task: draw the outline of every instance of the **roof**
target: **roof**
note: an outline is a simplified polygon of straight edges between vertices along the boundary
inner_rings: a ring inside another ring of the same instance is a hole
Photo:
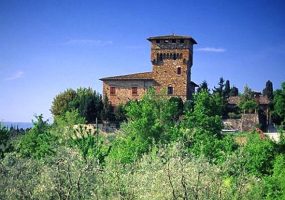
[[[196,82],[191,81],[190,84],[191,85],[195,87],[199,87],[200,86],[195,83]]]
[[[228,102],[229,104],[233,104],[238,105],[240,102],[240,97],[238,96],[232,96],[228,98]],[[266,105],[270,103],[270,102],[267,96],[261,96],[257,98],[258,103],[264,105]]]
[[[139,73],[124,75],[109,77],[102,78],[100,79],[101,81],[114,80],[153,80],[153,76],[152,72],[145,72],[143,73]]]
[[[270,102],[270,101],[267,96],[260,96],[259,99],[259,103],[262,104],[269,104]]]
[[[151,37],[147,38],[147,40],[152,41],[152,40],[163,39],[184,39],[192,41],[193,44],[197,44],[197,42],[190,36],[184,36],[178,35],[172,34],[174,35],[169,35],[159,36]]]
[[[228,99],[228,103],[230,104],[234,104],[238,105],[240,102],[240,97],[238,96],[230,96]]]

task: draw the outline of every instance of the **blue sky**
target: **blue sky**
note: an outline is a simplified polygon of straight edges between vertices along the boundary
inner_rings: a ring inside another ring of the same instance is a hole
[[[91,87],[101,93],[102,89],[101,77],[140,72],[151,71],[150,52],[150,45],[146,38],[152,36],[172,34],[193,36],[199,44],[194,47],[194,64],[192,70],[192,80],[199,84],[205,79],[212,88],[218,83],[219,77],[230,80],[232,85],[237,86],[241,91],[246,83],[253,89],[259,91],[263,89],[267,80],[272,80],[274,88],[278,88],[285,79],[285,1],[269,0],[206,1],[200,0],[170,1],[166,0],[146,1],[139,0],[135,1],[101,1],[97,0],[89,1],[61,0],[0,0],[0,121],[32,121],[34,114],[42,114],[47,118],[51,118],[50,109],[53,97],[68,88]]]

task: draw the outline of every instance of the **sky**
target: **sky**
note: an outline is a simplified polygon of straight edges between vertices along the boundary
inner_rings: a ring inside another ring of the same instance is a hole
[[[221,76],[242,91],[246,84],[255,91],[262,91],[267,80],[271,80],[275,89],[280,88],[281,83],[285,80],[285,0],[238,0],[234,1],[204,0],[182,0],[178,1],[168,0],[123,0],[119,1],[113,0],[83,0],[0,0],[0,121],[29,122],[37,115],[42,114],[47,119],[52,119],[50,108],[54,97],[68,88],[91,87],[102,94],[102,83],[99,79],[103,77],[150,71],[152,67],[150,60],[150,43],[145,39],[152,36],[167,35],[171,34],[192,36],[198,43],[194,48],[194,54],[192,72],[192,80],[199,84],[205,79],[211,88],[217,85]]]

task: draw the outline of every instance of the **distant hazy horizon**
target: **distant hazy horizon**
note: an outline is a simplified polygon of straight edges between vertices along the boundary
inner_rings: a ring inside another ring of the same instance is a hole
[[[12,127],[17,128],[17,126],[20,130],[22,128],[25,129],[30,128],[34,125],[33,124],[32,122],[6,122],[0,121],[1,126],[7,127],[8,128]]]

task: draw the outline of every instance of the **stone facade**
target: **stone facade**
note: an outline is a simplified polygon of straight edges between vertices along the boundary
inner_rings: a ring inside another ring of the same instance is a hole
[[[224,128],[224,129],[229,130],[247,131],[251,131],[258,127],[259,127],[260,122],[258,116],[258,114],[242,114],[241,118],[239,119],[227,119],[223,120]]]
[[[131,100],[137,100],[142,98],[148,88],[149,88],[153,85],[153,81],[149,80],[121,80],[115,81],[112,80],[108,81],[104,81],[103,84],[103,94],[107,94],[108,98],[112,105],[116,106],[122,103],[125,103]],[[110,93],[110,89],[111,87],[115,87],[115,93],[113,94]],[[133,88],[137,87],[137,92],[133,94]]]
[[[140,99],[149,87],[154,87],[158,93],[167,95],[168,96],[178,96],[184,101],[191,98],[191,93],[194,91],[195,83],[191,82],[191,69],[193,62],[193,45],[198,43],[191,37],[185,36],[168,35],[168,36],[149,37],[148,39],[151,43],[151,54],[152,72],[148,72],[128,75],[110,77],[99,79],[103,81],[103,95],[106,95],[113,106],[118,106],[119,104],[123,104],[131,100]]]

